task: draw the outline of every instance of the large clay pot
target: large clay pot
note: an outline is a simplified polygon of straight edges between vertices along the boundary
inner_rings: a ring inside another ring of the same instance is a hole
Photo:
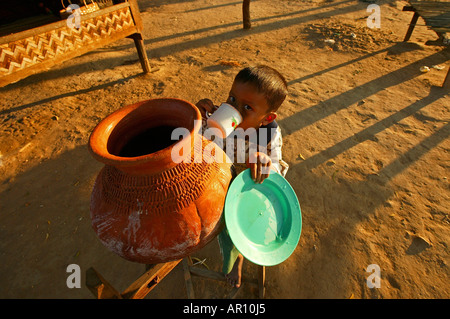
[[[89,148],[94,158],[105,164],[96,179],[91,198],[91,213],[92,225],[101,242],[109,249],[128,260],[141,263],[150,264],[165,262],[182,258],[201,248],[213,239],[223,227],[222,211],[228,186],[231,179],[230,163],[214,161],[203,156],[201,160],[192,160],[211,142],[200,136],[201,118],[198,109],[190,103],[176,99],[152,99],[121,108],[101,121],[92,132],[89,142]],[[193,143],[194,139],[171,140],[172,128],[183,127],[189,130],[190,137],[198,137],[202,143]],[[182,157],[191,156],[191,163],[172,161],[172,148],[182,146],[191,152],[180,152]],[[216,151],[224,152],[216,147]]]

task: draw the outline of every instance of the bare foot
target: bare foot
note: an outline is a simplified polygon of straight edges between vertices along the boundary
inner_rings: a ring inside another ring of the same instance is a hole
[[[242,271],[242,267],[244,258],[241,254],[239,254],[235,262],[231,271],[225,276],[229,284],[234,287],[239,288],[241,284]]]

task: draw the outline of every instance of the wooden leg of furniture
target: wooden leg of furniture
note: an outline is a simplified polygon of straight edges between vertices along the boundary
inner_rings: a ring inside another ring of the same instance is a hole
[[[133,38],[137,51],[141,64],[144,73],[150,73],[151,71],[150,63],[149,63],[147,55],[144,44],[143,38],[141,33],[135,33],[128,37]]]
[[[411,21],[404,39],[403,42],[405,42],[409,41],[410,38],[416,24],[419,16],[420,15],[416,12],[415,11]]]
[[[251,27],[250,8],[250,0],[243,0],[243,28],[246,29],[250,29]]]
[[[170,273],[177,264],[181,262],[181,258],[180,260],[152,265],[146,265],[146,272],[142,275],[121,293],[120,293],[93,268],[89,268],[86,273],[86,285],[91,291],[97,299],[143,299],[166,275]]]
[[[194,267],[189,257],[182,259],[170,262],[153,265],[146,265],[146,271],[126,289],[121,294],[104,278],[92,267],[86,271],[86,285],[97,299],[144,299],[153,288],[181,262],[183,263],[184,276],[188,299],[195,299],[191,275],[199,276],[200,277],[220,281],[227,281],[223,273],[200,268]],[[259,298],[265,298],[265,266],[258,266],[258,279],[250,279],[243,275],[240,288],[233,288],[227,297],[229,299],[234,299],[240,290],[243,284],[249,284],[258,287],[259,291]]]
[[[91,292],[92,292],[97,299],[122,299],[121,294],[108,282],[92,267],[86,271],[86,285]]]
[[[187,294],[188,299],[195,299],[195,295],[194,292],[193,287],[190,270],[189,269],[190,265],[188,261],[188,258],[184,258],[183,260],[183,264],[184,276]]]

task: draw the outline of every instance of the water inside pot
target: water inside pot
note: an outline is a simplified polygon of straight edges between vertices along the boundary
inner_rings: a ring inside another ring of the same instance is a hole
[[[153,153],[175,144],[178,140],[172,140],[171,137],[172,131],[177,127],[169,126],[159,126],[148,129],[145,131],[130,139],[119,152],[119,156],[124,157],[134,157],[146,155]]]

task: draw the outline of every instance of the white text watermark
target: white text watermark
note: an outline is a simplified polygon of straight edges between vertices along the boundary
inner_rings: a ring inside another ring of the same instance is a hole
[[[78,5],[74,4],[70,4],[66,9],[67,12],[73,14],[70,14],[66,20],[66,23],[69,28],[74,28],[79,29],[81,24],[81,13],[80,8]]]
[[[81,270],[79,265],[75,264],[71,264],[67,266],[66,271],[66,272],[71,274],[66,278],[66,284],[68,288],[72,289],[73,288],[81,288]]]
[[[381,272],[380,267],[376,264],[371,264],[367,266],[366,271],[366,272],[371,273],[367,278],[366,282],[369,289],[370,288],[380,288],[381,286]]]
[[[379,5],[375,4],[371,4],[368,6],[366,11],[371,13],[368,17],[366,21],[367,26],[372,29],[377,28],[381,28],[381,10]]]

